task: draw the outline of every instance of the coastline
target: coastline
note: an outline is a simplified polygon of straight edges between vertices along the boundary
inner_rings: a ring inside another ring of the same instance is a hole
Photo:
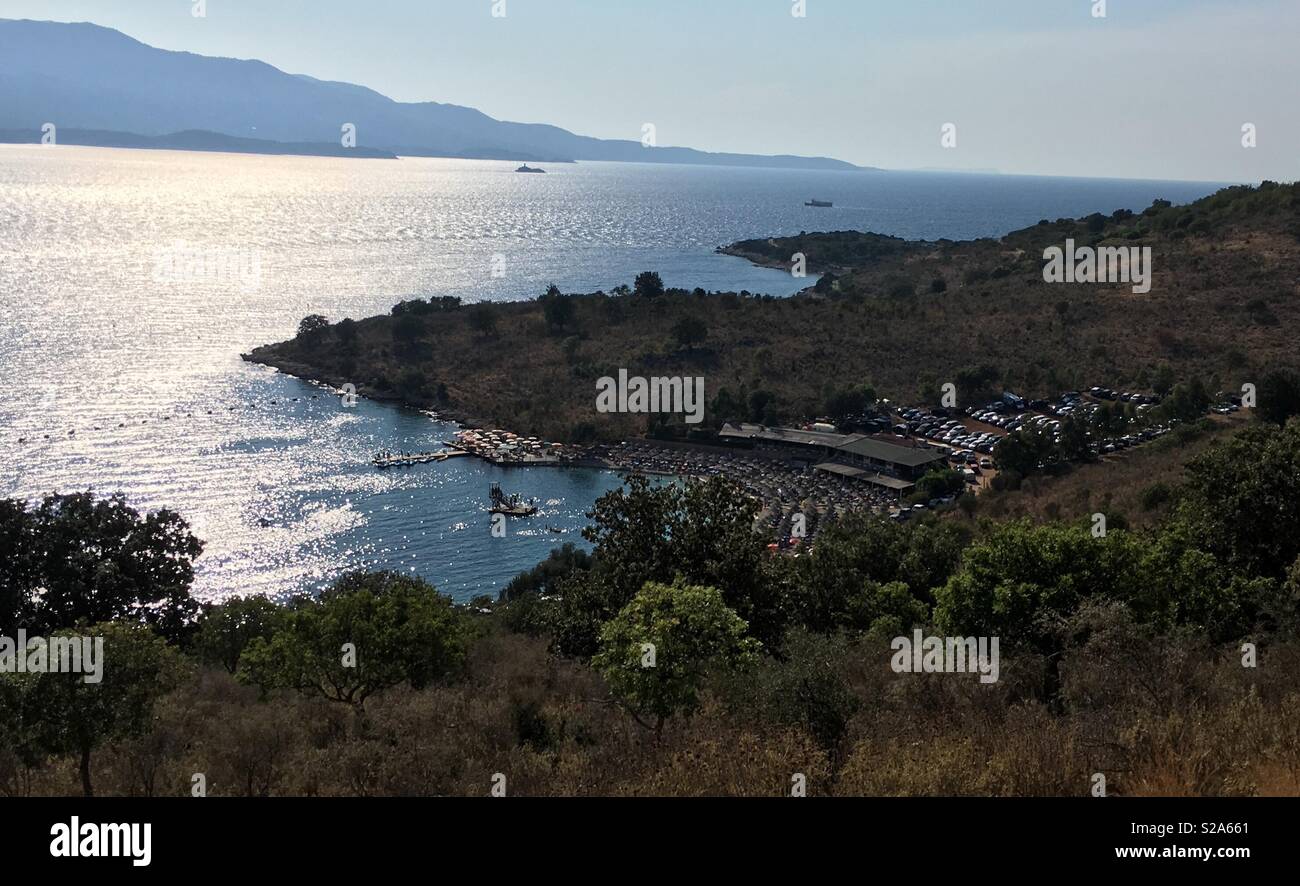
[[[564,443],[548,457],[496,456],[466,443],[464,437],[482,433],[491,423],[467,421],[459,410],[435,409],[390,396],[376,395],[356,385],[356,393],[380,404],[421,412],[432,420],[456,425],[454,440],[437,440],[446,448],[499,468],[548,468],[607,472],[672,480],[724,477],[738,485],[756,504],[754,527],[783,551],[798,552],[811,545],[822,528],[834,519],[853,513],[875,512],[884,515],[895,509],[897,503],[884,494],[844,478],[803,470],[782,458],[757,451],[710,444],[663,440],[630,435],[620,443]],[[341,385],[304,369],[303,375],[246,354],[243,360],[310,383],[322,385],[338,395]],[[809,527],[806,535],[792,542],[790,531],[795,514],[804,513]],[[408,467],[440,462],[443,458],[413,459]],[[398,466],[376,464],[378,470],[402,469]],[[505,437],[522,439],[520,435],[500,430]]]
[[[256,353],[276,346],[264,345],[248,353],[240,354],[240,359],[246,363],[267,368],[299,380],[324,386],[336,393],[343,392],[345,385],[352,385],[357,395],[376,402],[391,406],[435,415],[438,420],[450,422],[460,426],[485,425],[491,422],[476,417],[450,406],[441,406],[428,402],[414,402],[407,399],[382,392],[372,386],[363,383],[357,384],[325,372],[321,372],[303,363],[257,357]]]

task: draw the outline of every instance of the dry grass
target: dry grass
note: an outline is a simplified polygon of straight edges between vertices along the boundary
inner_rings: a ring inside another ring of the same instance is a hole
[[[285,696],[262,702],[223,673],[203,672],[161,706],[151,733],[97,753],[94,776],[99,794],[188,796],[193,773],[205,773],[210,795],[487,796],[497,773],[505,774],[510,795],[789,796],[796,774],[804,775],[809,795],[986,795],[1009,796],[1086,795],[1100,771],[1111,795],[1300,795],[1300,694],[1294,689],[1300,646],[1266,649],[1257,670],[1242,669],[1233,654],[1168,640],[1124,649],[1095,645],[1070,651],[1064,673],[1066,709],[1056,712],[1031,697],[1038,662],[1004,657],[1002,682],[985,687],[967,675],[894,675],[881,648],[865,642],[851,648],[838,668],[863,706],[851,720],[839,764],[802,729],[773,723],[712,693],[694,718],[673,720],[658,742],[612,704],[590,670],[548,656],[543,642],[493,630],[476,648],[471,670],[461,682],[418,692],[401,689],[378,698],[360,719],[345,707]],[[60,757],[27,771],[0,752],[0,794],[71,795],[80,789],[74,761]]]
[[[1131,528],[1155,526],[1166,516],[1177,499],[1178,491],[1184,480],[1186,463],[1228,435],[1250,424],[1244,413],[1226,417],[1215,417],[1204,433],[1171,436],[1085,464],[1074,465],[1062,476],[1037,476],[1026,479],[1018,489],[983,492],[978,499],[977,515],[1001,520],[1028,517],[1040,522],[1085,519],[1097,512],[1123,516]],[[1169,491],[1169,498],[1151,494],[1158,485]]]

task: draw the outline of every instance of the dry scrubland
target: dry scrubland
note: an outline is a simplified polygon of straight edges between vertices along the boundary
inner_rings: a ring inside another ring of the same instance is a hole
[[[670,291],[664,294],[559,296],[570,304],[548,312],[547,300],[442,310],[420,304],[402,315],[362,320],[343,333],[338,326],[254,351],[250,359],[333,384],[354,383],[364,393],[437,409],[472,422],[563,440],[645,433],[645,417],[597,415],[594,408],[596,379],[625,368],[633,375],[703,375],[709,400],[706,426],[737,418],[777,421],[820,415],[829,396],[851,385],[869,382],[882,397],[913,403],[933,396],[938,384],[990,368],[988,388],[1044,396],[1092,385],[1142,389],[1159,366],[1168,365],[1179,379],[1200,376],[1211,390],[1237,388],[1272,368],[1297,362],[1294,331],[1300,322],[1300,187],[1268,185],[1260,189],[1232,188],[1183,208],[1157,204],[1143,213],[1041,223],[998,240],[921,242],[850,232],[742,242],[728,250],[764,263],[785,263],[796,251],[807,254],[811,268],[831,273],[813,292],[787,299]],[[1041,278],[1042,251],[1071,237],[1081,245],[1150,246],[1153,251],[1153,291],[1137,296],[1126,286],[1047,284]],[[702,322],[705,340],[681,342],[674,329],[686,318]]]
[[[1171,488],[1141,519],[1130,519],[1112,502],[1109,534],[1097,539],[1084,519],[1000,520],[926,517],[905,526],[863,515],[831,527],[808,558],[772,557],[751,530],[752,514],[721,479],[683,489],[631,481],[631,490],[604,496],[593,511],[595,557],[560,558],[507,588],[500,599],[456,609],[417,579],[379,575],[345,578],[351,589],[283,608],[256,598],[205,610],[193,624],[166,615],[187,609],[188,568],[181,569],[149,629],[134,627],[132,666],[157,684],[149,699],[138,697],[135,672],[105,690],[130,695],[135,718],[110,728],[92,716],[100,694],[61,679],[0,680],[0,795],[72,795],[93,782],[97,795],[186,795],[201,771],[212,795],[485,795],[503,772],[511,795],[788,795],[794,773],[805,775],[810,795],[1087,795],[1102,772],[1109,795],[1300,795],[1300,417],[1281,429],[1256,421],[1226,422],[1137,454],[1118,469]],[[974,673],[898,674],[891,669],[890,640],[916,627],[933,636],[1001,636],[1000,680],[987,686]],[[69,523],[51,522],[47,534],[58,547],[91,536],[84,568],[102,576],[102,545],[84,509]],[[675,576],[689,587],[664,610],[639,608],[647,591]],[[364,685],[409,657],[370,697],[321,698],[351,684]],[[367,671],[339,668],[339,643],[357,639]],[[76,624],[81,597],[66,597],[67,615],[43,612],[50,626]],[[647,636],[660,645],[660,665],[648,671],[637,661]],[[981,511],[1031,495],[1023,489],[981,501]],[[1064,500],[1075,479],[1068,475],[1043,487]],[[719,640],[718,622],[732,621],[745,639]],[[48,585],[37,559],[24,588]],[[111,643],[135,610],[123,600]],[[653,699],[666,700],[671,713],[655,726]],[[39,618],[45,598],[23,591],[27,603]],[[94,741],[83,757],[76,750],[80,729]],[[83,579],[62,575],[56,597]],[[732,658],[741,641],[758,653]]]
[[[1300,694],[1290,676],[1300,671],[1300,646],[1275,649],[1268,669],[1248,673],[1230,656],[1215,656],[1195,641],[1127,642],[1123,631],[1097,638],[1076,667],[1067,657],[1065,690],[1072,711],[1064,716],[1041,704],[1012,701],[1036,666],[1004,661],[1001,691],[989,692],[971,677],[899,677],[889,672],[885,645],[844,646],[828,663],[863,701],[839,742],[827,749],[805,724],[784,724],[729,706],[728,693],[747,694],[723,685],[694,718],[671,722],[658,742],[605,699],[604,685],[590,670],[548,655],[545,642],[493,629],[474,649],[464,680],[424,691],[393,690],[368,705],[364,720],[338,704],[287,697],[268,704],[221,671],[204,671],[157,707],[151,733],[97,754],[93,775],[98,793],[130,796],[189,795],[192,773],[205,772],[211,795],[449,795],[486,796],[494,773],[506,772],[511,795],[789,795],[793,772],[807,775],[809,795],[1087,795],[1092,772],[1106,772],[1110,795],[1300,795]],[[7,794],[74,795],[81,791],[75,758],[63,758],[38,771],[17,768],[0,750],[0,790]]]
[[[1024,479],[1017,488],[982,492],[972,512],[979,517],[997,520],[1027,518],[1041,521],[1078,518],[1100,512],[1121,516],[1123,524],[1135,528],[1151,527],[1170,514],[1178,500],[1186,462],[1250,422],[1239,414],[1211,419],[1167,437],[1090,462],[1070,465],[1061,474],[1053,476],[1035,475]]]

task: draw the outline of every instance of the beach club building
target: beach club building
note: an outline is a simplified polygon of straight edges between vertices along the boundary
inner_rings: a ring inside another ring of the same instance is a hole
[[[861,434],[848,435],[829,432],[770,427],[747,423],[728,424],[718,434],[722,442],[844,477],[855,479],[902,494],[911,490],[918,479],[930,470],[945,465],[945,456],[937,450],[926,446],[903,446]]]

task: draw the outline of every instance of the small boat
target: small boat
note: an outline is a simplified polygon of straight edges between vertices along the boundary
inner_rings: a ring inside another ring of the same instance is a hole
[[[501,490],[500,485],[495,483],[491,485],[490,494],[492,504],[489,509],[490,513],[516,517],[525,517],[534,515],[539,511],[533,498],[525,502],[516,493],[508,496]]]
[[[813,199],[805,203],[805,207],[828,208],[833,207],[833,202]]]
[[[534,168],[524,164],[515,171],[518,173],[536,173],[545,174],[546,170],[539,168]]]

